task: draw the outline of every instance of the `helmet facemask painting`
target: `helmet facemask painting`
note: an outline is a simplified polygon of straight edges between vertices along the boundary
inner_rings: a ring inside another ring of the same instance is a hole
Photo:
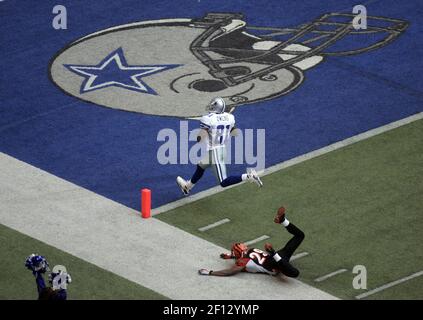
[[[407,27],[407,21],[380,17],[367,16],[367,28],[359,31],[354,28],[353,21],[356,16],[352,14],[329,13],[297,27],[249,26],[242,14],[234,13],[210,13],[199,19],[179,18],[136,22],[107,29],[86,36],[71,43],[53,58],[50,65],[51,80],[65,92],[82,100],[111,108],[147,114],[187,118],[197,118],[203,115],[205,102],[219,96],[225,101],[226,107],[232,109],[238,106],[276,98],[287,94],[299,87],[305,79],[305,71],[316,66],[329,56],[345,56],[362,53],[380,48],[395,40]]]
[[[191,43],[191,49],[194,55],[209,68],[209,73],[229,86],[237,85],[256,78],[269,76],[271,72],[297,64],[312,56],[342,56],[358,54],[367,51],[374,50],[386,45],[398,37],[407,28],[408,23],[402,20],[381,17],[367,16],[368,25],[366,29],[355,29],[353,22],[356,15],[352,14],[334,13],[325,14],[312,22],[293,28],[279,28],[246,26],[243,14],[210,13],[201,20],[197,20],[196,24],[207,29]],[[253,70],[245,66],[237,65],[243,63],[256,63],[263,66],[257,70]],[[339,49],[339,43],[342,43],[342,49],[334,50],[326,50],[337,44]],[[216,53],[222,56],[219,60],[215,58]]]

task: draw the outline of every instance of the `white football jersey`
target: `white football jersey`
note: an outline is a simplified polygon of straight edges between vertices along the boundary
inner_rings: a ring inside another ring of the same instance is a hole
[[[235,119],[233,115],[227,112],[218,114],[216,113],[211,113],[204,115],[201,119],[200,127],[207,130],[208,134],[208,151],[216,148],[224,147],[225,143],[229,137],[230,133],[232,129],[235,125]]]

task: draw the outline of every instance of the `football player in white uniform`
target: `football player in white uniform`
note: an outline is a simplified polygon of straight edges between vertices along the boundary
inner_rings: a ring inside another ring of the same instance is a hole
[[[205,269],[200,269],[198,273],[202,275],[225,276],[230,276],[240,272],[261,273],[276,275],[281,273],[286,276],[296,278],[299,274],[298,270],[288,262],[295,251],[302,242],[304,238],[304,234],[301,230],[291,223],[285,217],[285,207],[280,207],[274,219],[274,223],[282,224],[293,236],[281,250],[275,251],[270,243],[265,243],[265,252],[257,248],[250,249],[243,243],[235,243],[232,247],[231,253],[223,253],[219,256],[224,259],[236,259],[235,265],[230,268],[224,270],[216,271]]]
[[[225,187],[245,181],[255,182],[260,188],[263,184],[258,175],[254,169],[247,169],[247,173],[237,176],[227,176],[225,160],[226,154],[226,150],[225,143],[230,136],[236,134],[235,119],[231,113],[225,112],[226,105],[224,100],[218,97],[213,99],[206,108],[207,114],[201,118],[200,126],[201,130],[197,138],[198,143],[206,139],[207,143],[207,154],[197,165],[196,170],[191,179],[187,181],[178,175],[176,181],[184,195],[188,195],[190,191],[201,178],[204,172],[208,167],[212,166],[220,185]]]

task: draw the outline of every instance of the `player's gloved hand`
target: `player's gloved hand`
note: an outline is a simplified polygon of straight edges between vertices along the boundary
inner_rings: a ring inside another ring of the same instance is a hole
[[[271,255],[275,254],[275,251],[272,245],[273,244],[267,243],[265,243],[265,247],[264,245],[266,251],[270,254],[273,254]]]
[[[212,271],[210,270],[205,269],[201,269],[198,271],[200,275],[210,275]]]
[[[220,256],[220,258],[225,259],[231,259],[232,258],[231,254],[225,253],[221,253]]]

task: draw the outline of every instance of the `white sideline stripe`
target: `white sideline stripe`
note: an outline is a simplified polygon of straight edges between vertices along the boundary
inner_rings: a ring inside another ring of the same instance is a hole
[[[262,236],[257,238],[249,241],[244,242],[247,246],[250,245],[254,244],[256,243],[270,238],[269,236],[265,235]]]
[[[337,275],[345,272],[349,270],[346,269],[340,269],[338,270],[323,276],[319,277],[314,280],[316,282],[321,282],[327,279]]]
[[[221,220],[220,220],[216,222],[200,228],[198,230],[202,232],[203,232],[216,227],[226,223],[230,222],[230,219],[226,218]]]
[[[369,296],[382,291],[386,289],[402,283],[412,279],[420,276],[423,275],[423,270],[403,278],[384,285],[380,287],[376,288],[372,290],[356,296],[355,298],[357,299],[361,299]]]
[[[295,255],[292,256],[290,260],[291,261],[293,261],[300,258],[307,256],[310,253],[306,252],[302,252],[300,253],[299,253]]]
[[[0,223],[29,236],[157,292],[171,299],[209,300],[332,299],[337,298],[318,289],[294,279],[288,279],[282,282],[270,276],[250,274],[241,274],[226,278],[199,276],[198,271],[201,267],[213,270],[227,269],[228,261],[219,258],[219,254],[228,250],[154,218],[142,219],[138,211],[127,207],[0,152]],[[60,263],[60,261],[50,261],[50,263]]]
[[[397,128],[408,124],[418,120],[423,119],[423,111],[414,115],[408,117],[388,124],[365,132],[316,150],[310,152],[275,165],[265,169],[263,173],[259,173],[260,177],[265,176],[286,168],[290,167],[305,161],[323,155],[332,151],[337,150],[380,134]],[[197,193],[153,209],[152,210],[152,215],[156,215],[202,199],[214,194],[218,193],[237,186],[246,182],[241,182],[240,184],[234,185],[224,188],[217,186]]]

